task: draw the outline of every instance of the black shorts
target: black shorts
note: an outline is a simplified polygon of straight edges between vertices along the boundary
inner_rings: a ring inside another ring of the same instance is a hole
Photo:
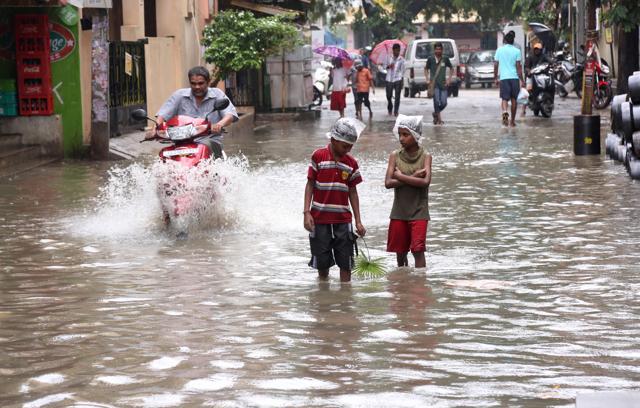
[[[350,223],[344,223],[340,224],[316,224],[313,232],[309,233],[310,246],[312,257],[309,266],[319,270],[326,270],[337,264],[342,269],[352,270],[354,263],[354,250],[355,236]]]
[[[508,79],[504,80],[500,80],[500,98],[507,101],[513,99],[517,99],[518,95],[520,91],[520,81],[517,79]]]

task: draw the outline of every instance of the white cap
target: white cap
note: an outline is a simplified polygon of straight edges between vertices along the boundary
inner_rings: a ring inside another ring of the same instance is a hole
[[[333,125],[329,132],[326,134],[327,138],[331,138],[350,144],[355,144],[355,143],[366,126],[365,124],[354,118],[339,118]]]
[[[393,132],[396,137],[399,138],[399,128],[405,128],[411,133],[418,144],[421,145],[423,137],[422,134],[422,122],[423,116],[409,116],[401,114],[397,118],[393,130]]]

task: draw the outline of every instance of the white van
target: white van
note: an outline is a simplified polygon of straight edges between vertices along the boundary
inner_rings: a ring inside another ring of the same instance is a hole
[[[457,96],[460,83],[458,78],[459,62],[459,54],[457,46],[453,39],[441,38],[431,38],[427,39],[419,39],[411,41],[407,47],[405,54],[404,91],[404,96],[413,98],[419,92],[427,90],[427,85],[424,70],[426,64],[426,60],[434,53],[433,48],[435,43],[442,43],[443,47],[443,55],[449,58],[454,70],[454,80],[449,88],[449,94],[453,96]]]

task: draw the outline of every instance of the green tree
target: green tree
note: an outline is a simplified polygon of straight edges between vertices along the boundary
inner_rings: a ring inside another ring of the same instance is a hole
[[[639,51],[639,33],[638,26],[640,23],[640,8],[637,0],[611,0],[609,10],[604,13],[604,19],[605,23],[618,28],[618,59],[617,82],[617,93],[623,94],[628,92],[628,77],[635,71],[639,70],[639,63],[638,59]]]
[[[257,18],[249,12],[229,10],[219,13],[204,29],[202,43],[205,48],[205,61],[215,65],[215,70],[213,74],[214,83],[226,78],[230,73],[244,69],[259,69],[263,64],[267,56],[281,53],[285,49],[293,47],[301,42],[300,36],[295,25],[291,23],[289,18],[277,16]]]

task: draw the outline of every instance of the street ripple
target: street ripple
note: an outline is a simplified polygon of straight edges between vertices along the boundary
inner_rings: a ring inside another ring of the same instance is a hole
[[[149,187],[149,164],[61,162],[0,183],[0,288],[0,376],[0,403],[3,407],[90,406],[361,407],[572,406],[578,392],[640,389],[640,297],[640,185],[628,179],[623,168],[601,157],[573,157],[570,107],[578,100],[562,101],[558,115],[548,120],[527,117],[516,130],[501,129],[498,120],[488,120],[473,111],[456,120],[453,115],[462,100],[454,98],[445,112],[451,118],[443,128],[425,124],[425,145],[433,157],[426,269],[396,268],[394,256],[386,253],[386,234],[393,193],[383,187],[388,154],[399,146],[391,135],[392,119],[377,111],[353,153],[359,160],[365,182],[358,187],[369,249],[374,257],[382,256],[389,273],[383,278],[339,284],[334,271],[329,282],[319,282],[309,267],[308,236],[301,226],[302,195],[310,152],[326,143],[324,134],[335,117],[324,111],[318,121],[271,122],[251,139],[233,137],[224,145],[232,157],[246,156],[225,168],[233,187],[223,206],[232,215],[202,229],[196,225],[184,241],[163,230],[154,188]],[[491,112],[485,101],[473,100],[481,112]]]

